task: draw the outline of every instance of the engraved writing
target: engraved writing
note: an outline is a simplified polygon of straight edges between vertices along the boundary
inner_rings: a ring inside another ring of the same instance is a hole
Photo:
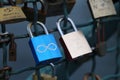
[[[116,13],[112,0],[89,0],[90,5],[95,19],[96,18],[112,15],[116,15]]]
[[[12,6],[11,8],[9,7],[7,8],[6,9],[5,7],[4,12],[9,12],[13,11],[13,10]]]
[[[12,7],[8,7],[0,8],[0,21],[4,21],[8,20],[17,19],[26,18],[23,12],[20,7],[14,6],[10,6]]]

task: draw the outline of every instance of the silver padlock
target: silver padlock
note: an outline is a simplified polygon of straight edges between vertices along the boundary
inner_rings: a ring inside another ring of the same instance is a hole
[[[68,33],[64,35],[60,27],[60,23],[64,20],[64,18],[60,18],[57,22],[56,25],[57,23],[57,27],[59,32],[61,36],[60,40],[61,44],[62,45],[66,56],[68,60],[72,60],[78,57],[92,52],[92,51],[84,35],[81,30],[78,31],[73,21],[69,18],[67,18],[67,20],[72,26],[74,30],[73,32]]]

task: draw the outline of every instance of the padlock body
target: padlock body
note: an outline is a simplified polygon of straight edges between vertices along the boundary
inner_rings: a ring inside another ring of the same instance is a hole
[[[46,6],[47,4],[47,15],[48,17],[53,16],[63,15],[64,14],[63,7],[63,0],[57,0],[54,2],[49,2],[48,0]],[[66,0],[66,2],[67,12],[70,13],[76,1],[77,0]]]
[[[9,47],[9,61],[16,61],[17,54],[16,53],[16,46],[17,48],[16,43],[12,43],[14,44],[10,44]]]
[[[25,21],[26,17],[20,7],[16,6],[9,6],[11,7],[6,7],[0,8],[0,23],[8,24],[9,23],[14,23],[18,22]]]
[[[82,33],[83,32],[78,31],[74,31],[76,32],[72,32],[64,35],[60,38],[61,45],[62,45],[67,59],[70,60],[76,59],[78,57],[92,52],[92,51],[87,41]]]
[[[89,2],[89,3],[93,16],[95,19],[108,16],[116,15],[116,11],[112,0],[88,0]],[[103,5],[104,5],[104,6],[103,7]]]
[[[53,35],[51,34],[47,34],[49,35],[43,35],[34,37],[30,39],[29,44],[31,48],[33,55],[33,56],[35,60],[36,64],[42,63],[42,64],[46,63],[45,64],[52,62],[54,62],[62,58],[62,55],[57,45],[57,43]]]
[[[27,18],[27,21],[33,22],[34,20],[34,9],[29,7],[22,7],[22,9]],[[45,23],[46,19],[46,13],[44,11],[40,10],[38,10],[38,15],[37,13],[38,17],[37,15],[38,19],[36,20],[44,23]]]

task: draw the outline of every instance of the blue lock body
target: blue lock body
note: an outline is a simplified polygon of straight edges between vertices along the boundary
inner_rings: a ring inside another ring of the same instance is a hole
[[[39,24],[44,29],[46,34],[45,35],[41,35],[39,36],[33,37],[32,33],[30,29],[31,26],[32,28],[32,23],[29,23],[27,29],[31,37],[29,43],[31,49],[33,54],[34,59],[36,63],[37,64],[42,63],[46,63],[44,64],[53,62],[57,61],[62,58],[62,55],[59,48],[58,47],[58,46],[53,34],[49,34],[47,29],[46,28],[43,23],[39,22],[36,23]]]

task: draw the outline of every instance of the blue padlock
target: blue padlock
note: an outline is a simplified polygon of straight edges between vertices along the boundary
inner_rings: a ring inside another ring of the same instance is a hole
[[[53,62],[53,63],[57,61],[62,58],[62,55],[55,39],[54,35],[53,34],[49,34],[47,29],[44,24],[38,21],[37,20],[37,24],[41,26],[44,30],[46,34],[45,34],[38,36],[34,37],[31,31],[31,26],[32,28],[33,23],[29,23],[27,26],[27,30],[29,33],[30,38],[31,36],[29,43],[31,49],[33,54],[34,59],[37,65],[41,63],[44,64],[44,63],[47,64]]]

